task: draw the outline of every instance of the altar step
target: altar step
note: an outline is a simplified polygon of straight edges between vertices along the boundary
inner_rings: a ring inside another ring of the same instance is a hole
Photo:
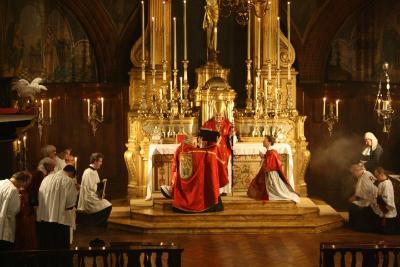
[[[288,201],[269,201],[265,202],[252,200],[246,197],[223,197],[223,201],[225,210],[223,212],[188,214],[181,214],[173,212],[171,208],[171,201],[164,199],[155,199],[151,201],[135,200],[131,201],[131,207],[119,207],[119,210],[114,208],[109,221],[109,227],[124,230],[143,233],[157,233],[194,234],[217,233],[260,233],[283,232],[300,232],[304,233],[317,232],[321,232],[342,226],[343,220],[339,214],[327,205],[316,205],[308,198],[302,198],[300,203],[296,205],[292,202]],[[127,208],[131,209],[129,216]]]

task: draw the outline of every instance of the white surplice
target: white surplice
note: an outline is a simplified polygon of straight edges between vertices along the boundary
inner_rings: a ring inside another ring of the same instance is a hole
[[[109,201],[105,199],[101,199],[97,194],[97,184],[100,183],[100,179],[97,170],[91,168],[87,168],[82,175],[82,179],[78,204],[78,210],[87,213],[95,213],[107,208],[113,205]]]
[[[387,218],[395,218],[397,215],[394,196],[394,190],[393,185],[390,179],[386,179],[386,180],[379,183],[377,191],[378,191],[378,196],[382,197],[386,205],[386,207],[388,211],[387,213],[383,213],[376,201],[376,199],[371,205],[371,207],[376,214],[382,218],[384,217]]]
[[[297,194],[290,190],[288,186],[282,179],[277,171],[270,171],[266,173],[265,177],[265,181],[267,189],[268,195],[269,200],[291,200],[295,202],[295,203],[299,203],[300,202],[300,198]]]
[[[57,172],[64,169],[65,166],[67,165],[65,160],[60,158],[57,156],[55,157],[56,165],[54,169],[55,172]]]
[[[360,199],[353,201],[353,205],[354,204],[360,207],[367,207],[371,205],[371,203],[373,203],[376,198],[377,194],[377,187],[372,183],[374,183],[376,179],[373,175],[373,174],[368,171],[364,170],[362,176],[358,179],[355,190],[355,195]]]
[[[44,178],[39,189],[39,205],[37,211],[37,221],[51,222],[71,226],[73,225],[73,218],[71,215],[70,209],[75,206],[77,195],[78,193],[75,186],[74,180],[68,176],[66,172],[62,171],[57,172],[49,175]]]
[[[0,181],[0,240],[6,241],[14,243],[15,237],[16,221],[15,216],[20,210],[20,199],[18,190],[10,180],[8,179]]]

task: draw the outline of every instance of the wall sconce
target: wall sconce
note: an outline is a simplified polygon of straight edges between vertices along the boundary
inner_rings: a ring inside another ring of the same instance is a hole
[[[336,103],[330,102],[329,105],[329,111],[330,112],[326,113],[326,103],[327,99],[325,96],[323,99],[323,122],[327,124],[329,135],[332,136],[334,127],[335,124],[339,122],[339,104],[340,100],[338,99],[334,102]]]
[[[104,99],[105,98],[101,97],[100,98],[94,99],[85,99],[83,100],[87,102],[87,119],[91,126],[93,135],[94,137],[100,125],[104,120]]]
[[[375,101],[375,105],[374,109],[377,114],[378,119],[378,123],[383,124],[383,132],[389,134],[390,132],[391,124],[394,111],[392,104],[390,90],[390,78],[388,73],[389,65],[388,63],[384,63],[382,67],[383,71],[379,80],[377,96]],[[382,93],[382,78],[386,79],[386,98]]]
[[[47,99],[40,99],[40,106],[38,107],[38,111],[37,124],[39,133],[39,137],[40,141],[42,137],[42,131],[44,126],[48,126],[52,124],[52,113],[53,105],[52,107],[53,99],[51,98]]]

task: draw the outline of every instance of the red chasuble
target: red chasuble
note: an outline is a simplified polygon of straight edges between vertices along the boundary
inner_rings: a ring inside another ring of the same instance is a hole
[[[182,143],[175,153],[171,168],[171,174],[173,178],[172,196],[173,200],[172,205],[176,208],[184,211],[193,212],[201,212],[206,210],[218,203],[219,193],[219,188],[225,186],[228,182],[226,170],[224,163],[217,155],[217,148],[215,145],[205,148],[197,148],[188,144]]]
[[[273,150],[267,150],[262,167],[256,176],[251,182],[248,189],[247,194],[248,196],[257,200],[269,200],[268,193],[266,188],[265,177],[267,172],[274,171],[278,172],[279,176],[288,187],[291,191],[295,192],[294,191],[289,182],[283,170],[282,165],[278,151],[271,149]]]
[[[204,123],[202,127],[203,128],[211,129],[211,130],[215,131],[219,131],[221,139],[219,146],[217,148],[218,155],[224,162],[225,167],[227,170],[228,161],[230,156],[232,152],[232,149],[229,141],[230,133],[232,125],[229,120],[223,118],[221,122],[220,123],[218,128],[217,126],[218,124],[214,118],[212,118]],[[226,178],[228,181],[228,172],[226,169]]]

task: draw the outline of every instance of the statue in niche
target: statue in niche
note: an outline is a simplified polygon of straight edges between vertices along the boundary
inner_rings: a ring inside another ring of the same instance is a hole
[[[206,0],[205,12],[203,22],[203,29],[206,30],[207,36],[207,59],[209,59],[216,60],[217,52],[217,33],[219,17],[219,9],[218,0]]]

